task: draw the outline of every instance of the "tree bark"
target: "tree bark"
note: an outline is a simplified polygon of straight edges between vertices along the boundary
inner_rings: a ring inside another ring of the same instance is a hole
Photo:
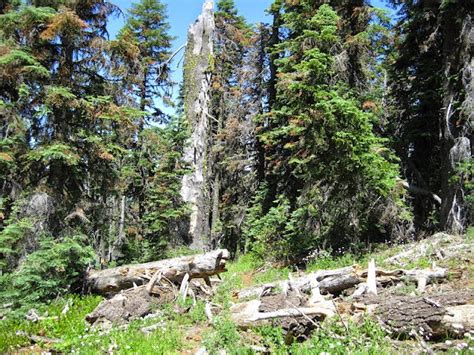
[[[443,91],[443,105],[444,109],[440,117],[442,144],[441,152],[442,156],[441,178],[442,188],[441,225],[442,229],[454,234],[461,234],[468,225],[468,208],[465,197],[464,182],[465,177],[458,169],[460,163],[467,162],[472,159],[472,130],[471,125],[474,118],[474,107],[472,101],[474,97],[474,73],[473,69],[474,33],[474,12],[471,5],[458,2],[450,5],[445,12],[441,23],[444,34],[443,56],[444,60]],[[458,101],[462,102],[462,110],[456,110],[455,106]],[[453,21],[453,19],[462,17],[462,21]]]
[[[403,296],[391,297],[378,301],[373,315],[377,318],[384,328],[388,330],[393,337],[413,337],[417,335],[427,339],[435,338],[444,336],[449,333],[462,336],[465,332],[474,329],[474,305],[470,304],[474,299],[474,293],[471,291],[463,293],[456,293],[437,295],[426,297],[419,297]]]

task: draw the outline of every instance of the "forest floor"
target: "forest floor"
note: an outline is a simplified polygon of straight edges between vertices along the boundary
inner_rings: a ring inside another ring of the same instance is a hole
[[[394,340],[373,318],[365,317],[354,320],[335,317],[322,322],[306,341],[289,343],[281,328],[270,325],[264,325],[245,330],[240,330],[231,319],[229,309],[236,300],[236,293],[241,289],[274,281],[288,279],[290,273],[295,276],[299,271],[285,267],[259,263],[249,256],[243,256],[236,261],[230,262],[211,299],[206,301],[216,306],[219,310],[211,322],[206,314],[206,303],[198,299],[194,304],[189,298],[184,302],[167,303],[157,308],[153,314],[127,324],[104,329],[90,326],[84,319],[103,299],[98,296],[72,296],[54,301],[48,305],[38,305],[34,311],[41,317],[33,321],[20,317],[4,316],[0,323],[0,353],[73,353],[90,354],[115,353],[156,354],[252,354],[256,353],[287,354],[389,354],[393,353],[412,354],[436,353],[441,352],[465,354],[474,354],[474,332],[463,333],[455,340],[442,337],[434,341],[426,341],[419,338]],[[422,241],[380,249],[359,257],[349,254],[335,258],[328,255],[320,255],[307,266],[306,272],[344,267],[357,264],[364,268],[370,259],[375,259],[377,267],[385,268],[422,269],[432,267],[433,261],[438,266],[448,269],[449,275],[445,281],[427,285],[423,295],[455,292],[474,291],[474,236],[458,237],[438,234]],[[417,285],[403,283],[379,293],[381,298],[393,295],[418,295]],[[339,295],[342,300],[349,292]]]

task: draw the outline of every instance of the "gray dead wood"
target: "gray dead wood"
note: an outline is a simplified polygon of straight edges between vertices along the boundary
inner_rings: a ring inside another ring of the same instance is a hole
[[[366,281],[368,274],[368,270],[361,270],[356,266],[332,270],[321,270],[288,280],[278,281],[244,289],[237,293],[238,299],[247,299],[284,291],[290,289],[297,290],[304,293],[309,293],[316,281],[318,284],[319,289],[322,293],[337,294],[343,291],[357,286],[362,284],[361,288],[354,294],[359,296],[364,293],[369,289]],[[442,280],[446,278],[448,274],[447,269],[434,266],[429,269],[401,270],[394,270],[390,271],[379,269],[375,269],[376,282],[382,284],[404,281],[414,282],[418,284],[418,288],[422,293],[427,284]],[[372,279],[372,292],[374,286]],[[375,277],[372,273],[371,279]]]
[[[263,294],[268,291],[283,290],[290,288],[297,289],[302,292],[309,293],[315,281],[319,282],[319,288],[322,293],[326,292],[333,293],[354,286],[360,282],[358,275],[355,273],[355,269],[353,266],[332,270],[321,270],[292,279],[291,281],[287,280],[278,281],[254,287],[244,289],[238,292],[237,297],[241,299],[256,297]]]
[[[116,295],[110,299],[104,300],[97,306],[95,310],[86,316],[86,320],[90,323],[96,325],[103,323],[124,324],[132,320],[143,317],[152,312],[153,306],[158,304],[161,299],[151,296],[145,285],[133,288]]]
[[[161,271],[162,278],[175,283],[181,283],[186,274],[189,274],[190,279],[203,278],[218,274],[224,272],[226,262],[229,258],[229,252],[224,249],[220,249],[207,253],[198,255],[181,257],[140,264],[126,265],[114,268],[103,270],[95,270],[89,271],[86,279],[89,290],[94,293],[111,296],[122,290],[132,288],[134,284],[139,286],[148,283],[152,277]]]

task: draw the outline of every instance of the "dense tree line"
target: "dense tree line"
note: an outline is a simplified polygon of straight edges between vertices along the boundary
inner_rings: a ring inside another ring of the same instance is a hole
[[[206,249],[223,245],[235,253],[250,252],[273,260],[298,261],[316,250],[360,250],[372,243],[401,240],[440,230],[463,234],[472,222],[472,162],[474,9],[470,1],[390,1],[397,13],[395,20],[366,1],[339,2],[306,0],[276,0],[268,10],[272,23],[252,25],[239,15],[233,0],[218,0],[214,17],[213,50],[206,72],[210,78],[205,147],[206,201]],[[182,159],[193,125],[188,118],[193,108],[186,104],[192,80],[186,80],[189,56],[176,117],[167,117],[162,108],[173,103],[171,36],[165,6],[158,0],[143,0],[131,6],[124,25],[114,40],[109,38],[106,25],[111,17],[122,15],[119,8],[105,0],[11,1],[0,2],[0,255],[1,285],[10,285],[10,297],[37,287],[46,279],[59,280],[34,299],[68,290],[87,266],[104,267],[114,263],[151,260],[164,256],[169,249],[193,243],[188,232],[190,206],[182,201],[182,179],[192,168]]]

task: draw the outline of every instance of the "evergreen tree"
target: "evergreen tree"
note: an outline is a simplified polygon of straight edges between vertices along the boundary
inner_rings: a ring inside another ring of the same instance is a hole
[[[400,6],[400,21],[397,34],[398,54],[393,64],[392,79],[393,95],[397,109],[397,150],[404,164],[404,170],[408,181],[419,189],[412,189],[416,225],[419,231],[426,230],[431,231],[436,228],[457,233],[461,232],[469,225],[471,208],[468,203],[470,191],[469,181],[472,177],[472,130],[469,123],[472,115],[472,85],[469,80],[472,69],[468,63],[472,57],[472,39],[469,35],[472,24],[472,5],[466,1],[445,1],[428,3],[411,1],[403,2],[393,1],[393,4]]]
[[[265,221],[276,213],[281,214],[280,219],[288,219],[285,223],[273,224],[276,229],[260,242],[279,246],[275,250],[278,257],[294,258],[317,246],[345,247],[349,242],[356,246],[358,242],[369,240],[379,233],[371,229],[371,224],[380,221],[379,200],[387,201],[395,185],[395,180],[398,175],[394,157],[384,146],[385,142],[373,134],[374,116],[362,110],[362,103],[339,70],[335,49],[344,47],[344,38],[337,13],[328,5],[318,5],[311,1],[301,1],[294,5],[285,4],[283,19],[288,37],[277,46],[281,58],[276,62],[278,70],[276,101],[268,115],[270,129],[259,136],[267,151],[267,157],[270,161],[269,171],[274,177],[273,186],[268,189],[267,201],[274,201],[269,211],[261,210],[256,212],[259,223],[252,219],[250,223],[255,223],[256,229],[249,228],[249,237],[258,239],[255,233]]]
[[[255,171],[256,165],[256,144],[253,119],[262,109],[262,97],[259,86],[263,68],[261,52],[262,47],[259,43],[259,35],[256,30],[252,29],[238,13],[233,0],[222,0],[217,3],[216,21],[215,55],[212,82],[212,114],[211,129],[213,134],[211,151],[213,163],[211,194],[212,198],[211,229],[213,245],[221,244],[235,251],[240,242],[242,221],[244,217],[245,209],[249,203],[256,185]]]
[[[158,0],[144,0],[133,4],[129,11],[129,16],[114,45],[119,47],[127,67],[127,72],[123,73],[125,77],[125,85],[131,86],[131,93],[136,95],[139,109],[147,112],[146,118],[151,122],[161,122],[164,118],[164,114],[159,107],[158,98],[166,97],[171,86],[169,74],[169,60],[172,37],[168,33],[170,27],[167,21],[166,6]],[[131,58],[126,56],[132,54]]]

